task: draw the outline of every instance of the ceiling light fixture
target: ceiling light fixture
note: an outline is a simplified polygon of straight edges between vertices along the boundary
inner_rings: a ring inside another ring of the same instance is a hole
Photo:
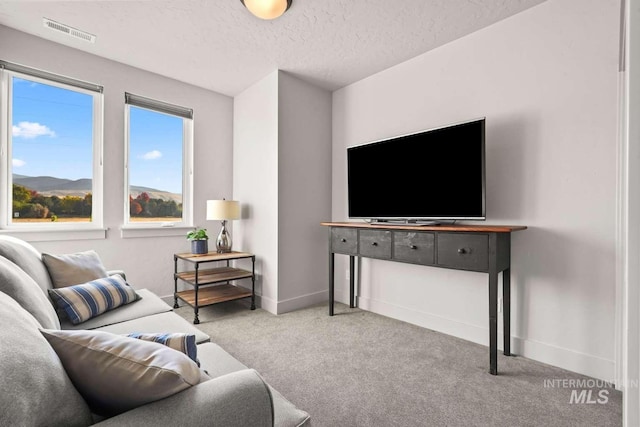
[[[259,18],[266,20],[271,20],[279,17],[289,9],[292,3],[292,0],[240,0],[247,9],[254,15]]]

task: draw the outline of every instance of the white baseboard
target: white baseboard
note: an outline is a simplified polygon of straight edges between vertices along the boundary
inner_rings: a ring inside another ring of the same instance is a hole
[[[556,346],[531,340],[527,340],[516,337],[512,337],[512,351],[517,354],[527,358],[558,367],[574,372],[598,379],[613,383],[617,383],[615,375],[615,364],[614,360],[609,360],[595,356]]]
[[[276,315],[285,313],[308,307],[328,300],[328,290],[321,291],[295,297],[279,301],[262,296],[256,295],[256,306]]]
[[[540,362],[598,379],[615,383],[615,365],[614,361],[579,352],[569,349],[518,337],[512,337],[512,352],[517,355]],[[483,345],[488,346],[488,329],[474,325],[416,310],[365,297],[358,297],[358,304],[360,308],[382,315]],[[280,314],[314,305],[328,300],[328,291],[326,290],[279,301],[256,295],[256,305],[273,314]],[[336,290],[335,299],[345,304],[349,304],[349,292]],[[167,295],[162,297],[168,304],[173,305],[173,295]],[[499,324],[498,347],[502,351],[502,333]]]
[[[328,300],[328,290],[324,290],[279,301],[259,295],[256,295],[256,306],[276,315],[308,307]],[[173,295],[167,295],[161,297],[164,301],[173,307]]]
[[[278,302],[277,309],[277,314],[282,314],[288,312],[293,311],[314,305],[319,303],[328,301],[328,290],[324,290],[316,292],[307,294],[284,300]]]
[[[328,300],[328,290],[324,290],[322,291],[316,292],[295,297],[279,301],[262,296],[256,295],[256,306],[276,315],[308,307]]]
[[[605,381],[615,382],[615,365],[614,360],[609,360],[565,348],[512,336],[512,353],[533,360]],[[483,345],[488,346],[488,328],[478,326],[416,310],[365,297],[358,297],[358,307],[379,314]],[[349,296],[348,292],[336,292],[336,300],[348,304]],[[503,336],[500,323],[498,337],[498,348],[502,350]]]
[[[269,312],[273,314],[277,314],[277,301],[274,300],[263,296],[260,296],[256,295],[256,306]]]

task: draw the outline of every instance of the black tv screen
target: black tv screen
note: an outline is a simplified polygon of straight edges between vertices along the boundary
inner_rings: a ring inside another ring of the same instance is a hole
[[[368,143],[347,148],[348,174],[348,217],[377,220],[401,219],[408,220],[485,220],[485,118],[473,120]]]

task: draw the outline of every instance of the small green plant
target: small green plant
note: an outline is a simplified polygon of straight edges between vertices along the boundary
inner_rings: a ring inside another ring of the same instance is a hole
[[[197,228],[197,227],[187,233],[186,238],[189,240],[208,240],[209,238],[207,234],[207,230],[203,228]]]

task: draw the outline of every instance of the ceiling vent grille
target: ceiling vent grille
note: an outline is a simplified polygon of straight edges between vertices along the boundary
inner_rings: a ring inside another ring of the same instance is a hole
[[[80,39],[86,41],[90,43],[95,43],[96,36],[92,34],[82,31],[61,23],[51,20],[47,18],[43,18],[43,23],[44,27],[66,34],[72,37]]]

